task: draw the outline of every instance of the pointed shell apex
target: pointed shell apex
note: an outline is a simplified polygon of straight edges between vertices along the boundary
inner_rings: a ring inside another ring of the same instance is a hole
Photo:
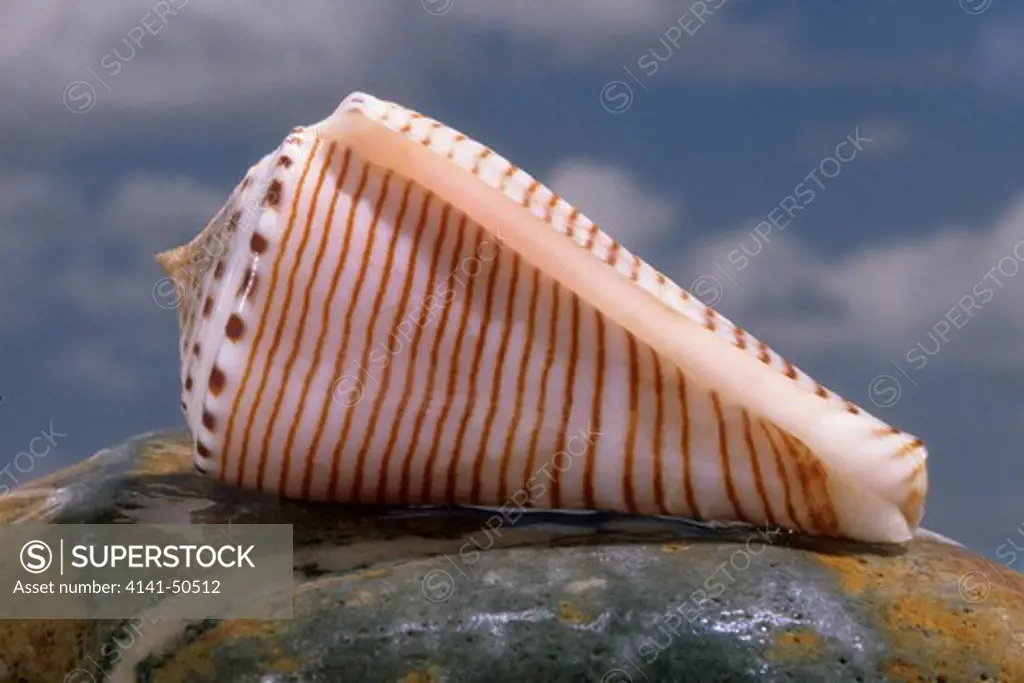
[[[155,259],[168,276],[175,278],[183,271],[187,261],[187,245],[157,253]]]

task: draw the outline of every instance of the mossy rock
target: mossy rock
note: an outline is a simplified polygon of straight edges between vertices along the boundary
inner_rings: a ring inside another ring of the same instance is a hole
[[[596,681],[615,683],[651,681],[1001,681],[1024,682],[1024,577],[926,531],[904,549],[821,543],[773,529],[711,526],[681,521],[631,519],[618,515],[531,513],[511,522],[489,510],[335,506],[287,502],[222,485],[193,471],[187,434],[177,429],[141,436],[0,498],[0,519],[6,523],[285,523],[294,524],[296,581],[293,619],[278,621],[8,621],[0,623],[0,681],[89,683],[96,681],[161,683],[395,681],[411,682]]]

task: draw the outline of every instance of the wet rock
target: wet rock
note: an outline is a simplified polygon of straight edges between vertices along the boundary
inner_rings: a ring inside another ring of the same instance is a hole
[[[652,681],[1024,681],[1024,577],[925,531],[904,549],[865,547],[803,539],[780,530],[711,526],[682,521],[646,520],[601,514],[498,513],[490,510],[335,506],[286,502],[223,485],[193,472],[186,433],[171,431],[140,436],[0,499],[0,521],[75,523],[291,523],[295,531],[294,619],[279,621],[0,621],[0,681],[142,682],[400,681],[404,682],[599,681],[609,683]]]

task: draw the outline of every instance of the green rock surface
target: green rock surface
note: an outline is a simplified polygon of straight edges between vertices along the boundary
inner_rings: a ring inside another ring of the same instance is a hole
[[[193,472],[187,433],[170,431],[140,436],[0,499],[0,521],[19,522],[95,523],[291,523],[295,538],[294,619],[278,621],[0,621],[0,682],[197,682],[400,681],[404,682],[685,681],[708,683],[723,681],[1024,681],[1024,577],[927,532],[900,549],[824,543],[778,530],[593,514],[516,513],[485,510],[332,506],[287,502],[226,486]]]

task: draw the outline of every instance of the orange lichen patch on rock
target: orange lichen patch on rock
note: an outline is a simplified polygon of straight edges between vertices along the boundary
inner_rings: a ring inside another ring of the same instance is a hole
[[[345,605],[360,607],[374,603],[374,595],[369,591],[362,589],[358,589],[350,597],[346,597],[345,601]]]
[[[766,654],[767,658],[776,661],[819,661],[821,652],[821,641],[815,633],[805,628],[795,628],[781,633],[775,638],[774,646]]]
[[[247,619],[226,620],[215,628],[205,633],[193,642],[202,642],[207,646],[214,647],[220,645],[224,642],[232,642],[244,638],[257,638],[274,637],[279,635],[279,629],[275,622]]]
[[[882,590],[892,593],[912,592],[918,589],[922,576],[929,577],[935,585],[950,585],[955,596],[957,575],[954,568],[959,567],[957,553],[964,554],[955,546],[914,540],[914,551],[901,554],[888,554],[869,552],[854,554],[830,554],[822,552],[813,553],[817,562],[831,570],[845,591],[853,595]]]
[[[290,657],[282,656],[268,662],[268,665],[277,672],[283,674],[292,674],[299,668],[299,661]]]
[[[173,655],[164,662],[159,669],[161,680],[170,683],[187,683],[195,680],[199,677],[210,679],[214,678],[217,670],[210,651],[201,650],[191,645]]]
[[[0,524],[10,524],[18,522],[27,523],[44,523],[48,521],[49,513],[54,509],[46,502],[57,492],[53,489],[36,489],[21,488],[0,497]]]
[[[582,610],[574,604],[567,601],[560,601],[558,610],[559,618],[563,621],[575,624],[585,623],[588,619]]]
[[[378,578],[389,576],[392,572],[392,568],[380,568],[376,569],[370,569],[358,571],[348,575],[345,578],[352,581],[358,581],[367,579]]]
[[[961,553],[959,558],[964,569],[959,579],[958,586],[962,597],[971,602],[990,601],[992,593],[996,593],[995,599],[1003,603],[1015,605],[1024,610],[1024,575],[981,557]]]
[[[839,555],[831,555],[815,554],[815,558],[822,564],[831,569],[837,574],[844,589],[849,593],[858,594],[863,592],[868,588],[876,584],[877,578],[870,576],[866,568],[867,561],[862,558]]]
[[[177,649],[160,666],[159,679],[168,683],[187,683],[199,677],[214,679],[217,673],[216,649],[223,644],[237,644],[244,639],[259,639],[271,644],[280,637],[279,629],[274,623],[256,620],[240,619],[226,621]],[[299,661],[288,654],[278,645],[269,644],[255,650],[261,653],[263,658],[262,664],[276,672],[287,675],[295,672],[299,666]]]
[[[895,587],[906,581],[913,581],[918,569],[914,564],[903,559],[883,556],[865,555],[852,556],[848,555],[833,555],[815,552],[814,557],[821,564],[832,570],[836,575],[841,585],[846,592],[853,595],[859,595],[867,591]]]
[[[78,669],[89,669],[93,666],[87,662],[85,656],[91,649],[99,621],[73,620],[10,620],[0,622],[0,642],[3,646],[0,656],[0,681],[62,681],[72,671]]]
[[[908,653],[916,653],[922,666],[944,660],[949,668],[944,672],[950,680],[969,680],[984,674],[997,680],[1016,681],[1024,680],[1024,649],[1015,639],[1010,626],[993,610],[975,609],[969,606],[956,610],[944,601],[930,597],[914,597],[901,598],[883,608],[883,619],[896,650]],[[992,668],[988,671],[964,670],[960,668],[964,661],[983,662]],[[973,654],[969,657],[952,657],[950,653],[963,652],[965,649]],[[907,667],[912,664],[902,660],[901,665]]]
[[[139,454],[133,473],[139,475],[156,475],[190,473],[193,471],[192,452],[191,443],[186,443],[171,441],[158,441],[146,445]]]
[[[923,674],[918,667],[900,660],[896,660],[887,667],[887,675],[895,681],[906,683],[925,683],[930,681],[931,679]]]
[[[424,669],[418,669],[410,671],[402,676],[399,683],[437,683],[440,679],[441,670],[438,666],[433,664]]]
[[[663,543],[661,548],[664,553],[671,555],[675,555],[684,553],[694,546],[691,544],[686,544],[675,542]]]
[[[950,680],[989,680],[1024,681],[1024,642],[1014,635],[1013,619],[1024,610],[1024,577],[1003,567],[997,567],[959,547],[935,541],[917,540],[914,552],[901,556],[862,555],[856,556],[815,554],[817,561],[832,570],[843,590],[863,603],[877,605],[884,627],[892,641],[892,650],[901,654],[889,664],[890,678],[905,681],[931,680],[919,672],[939,670]],[[969,668],[961,662],[975,662]]]

